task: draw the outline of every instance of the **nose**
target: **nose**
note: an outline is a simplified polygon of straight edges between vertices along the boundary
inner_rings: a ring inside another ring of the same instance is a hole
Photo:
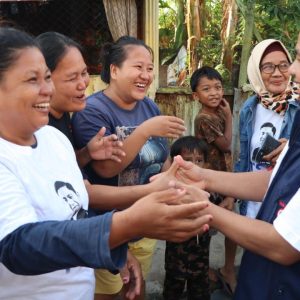
[[[52,80],[48,80],[50,81],[44,81],[41,87],[40,93],[47,96],[52,96],[52,95],[54,91],[54,85]]]
[[[81,76],[78,83],[77,88],[80,90],[85,90],[87,87],[89,83],[89,75],[84,75],[86,76]]]
[[[272,72],[272,76],[282,76],[282,74],[280,70],[279,71],[279,66],[277,66],[279,65],[275,66],[275,69],[273,73]]]
[[[153,75],[150,75],[149,71],[145,68],[144,68],[141,70],[140,77],[145,80],[149,80],[152,76]]]

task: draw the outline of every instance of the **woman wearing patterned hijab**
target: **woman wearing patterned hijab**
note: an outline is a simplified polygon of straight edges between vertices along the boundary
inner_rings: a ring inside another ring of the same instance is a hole
[[[285,47],[280,41],[272,39],[267,39],[257,44],[254,48],[248,62],[247,74],[252,87],[256,94],[248,98],[244,104],[240,112],[240,156],[238,161],[235,166],[235,171],[239,172],[254,171],[272,168],[289,137],[295,113],[298,106],[298,92],[299,86],[291,81],[289,76],[288,69],[292,61],[289,53]],[[241,214],[255,219],[261,204],[261,202],[242,201],[240,208]],[[269,154],[265,156],[259,155],[261,146],[268,134],[281,142],[280,146]]]

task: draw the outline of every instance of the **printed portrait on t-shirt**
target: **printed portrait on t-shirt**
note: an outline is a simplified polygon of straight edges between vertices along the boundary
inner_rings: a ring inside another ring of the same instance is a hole
[[[167,157],[167,144],[165,138],[155,137],[150,137],[146,142],[136,157],[130,165],[123,171],[119,174],[118,183],[119,186],[126,186],[131,185],[144,184],[149,182],[150,177],[160,172],[163,164]],[[116,133],[119,139],[120,140],[124,140],[134,131],[136,127],[127,127],[124,126],[116,128]]]
[[[56,181],[54,185],[55,186],[55,190],[58,196],[64,201],[71,211],[71,219],[75,220],[87,217],[87,211],[83,209],[81,203],[80,198],[78,194],[70,183],[60,181]]]
[[[273,137],[275,136],[276,130],[275,126],[271,123],[269,122],[265,122],[267,123],[262,124],[260,128],[259,145],[259,147],[258,147],[253,150],[252,157],[252,161],[254,161],[259,164],[260,163],[262,163],[266,165],[269,165],[269,162],[264,161],[262,157],[264,156],[264,155],[261,150],[261,146],[262,146],[268,134],[269,135]]]

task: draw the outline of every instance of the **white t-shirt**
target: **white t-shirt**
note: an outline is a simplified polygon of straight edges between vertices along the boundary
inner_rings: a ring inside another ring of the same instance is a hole
[[[35,133],[37,143],[36,147],[16,145],[0,138],[0,241],[8,234],[22,225],[31,222],[51,220],[65,220],[76,219],[79,210],[88,210],[88,196],[83,181],[82,175],[78,167],[75,154],[69,140],[60,132],[51,126],[45,126]],[[93,269],[81,267],[58,271],[36,276],[22,276],[11,273],[4,265],[0,263],[0,299],[24,299],[28,300],[39,299],[47,300],[62,299],[82,300],[93,299],[94,287]]]
[[[300,221],[299,217],[300,207],[300,190],[299,188],[295,195],[291,199],[287,205],[276,218],[273,223],[274,227],[279,234],[292,246],[300,252]],[[271,180],[273,179],[278,169],[280,164],[288,149],[288,142],[278,159],[275,167],[272,174]]]
[[[280,138],[279,137],[283,121],[283,117],[276,113],[271,110],[265,108],[260,104],[258,104],[256,109],[255,120],[253,130],[253,135],[251,139],[251,145],[250,149],[251,153],[250,157],[251,161],[252,171],[256,171],[263,170],[269,167],[269,165],[262,161],[255,161],[255,157],[257,160],[257,154],[267,134],[269,134],[276,139]],[[247,208],[247,212],[246,216],[252,218],[256,218],[258,212],[261,206],[261,202],[248,201]]]

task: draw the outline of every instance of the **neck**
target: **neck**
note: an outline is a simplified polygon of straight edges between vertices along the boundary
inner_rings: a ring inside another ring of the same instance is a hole
[[[213,108],[205,106],[202,106],[202,112],[203,112],[211,114],[216,114],[217,110],[217,108]]]
[[[119,93],[113,88],[109,85],[104,91],[104,94],[108,97],[118,106],[123,109],[127,110],[131,110],[135,107],[137,102],[136,100],[126,102]]]
[[[20,130],[14,126],[9,126],[10,130],[7,130],[6,126],[1,125],[0,123],[0,137],[12,143],[23,146],[30,146],[36,143],[36,140],[33,132],[25,132],[22,130]]]
[[[63,116],[64,112],[59,111],[55,109],[52,107],[50,107],[50,113],[54,118],[59,119]]]

